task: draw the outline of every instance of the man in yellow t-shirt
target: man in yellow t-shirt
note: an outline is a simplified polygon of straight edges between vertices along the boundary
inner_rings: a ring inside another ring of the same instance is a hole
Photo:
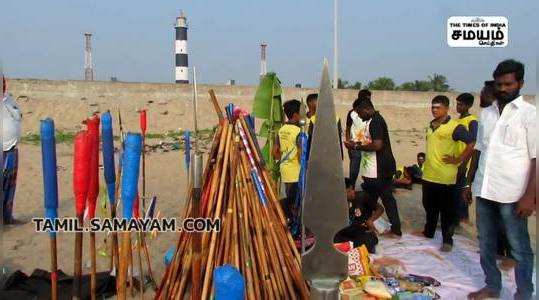
[[[460,118],[457,121],[467,129],[471,138],[475,141],[477,136],[478,125],[477,116],[469,113],[469,109],[473,106],[474,100],[474,96],[469,93],[463,93],[456,97],[457,104],[456,108],[458,113],[460,114]],[[457,195],[458,213],[458,218],[456,221],[456,226],[460,225],[460,222],[469,222],[469,206],[462,196],[462,193],[466,185],[466,175],[469,168],[469,159],[461,163],[458,170],[456,186],[458,191]],[[465,143],[459,142],[459,154],[467,147]]]
[[[441,224],[443,240],[441,251],[448,252],[452,250],[454,229],[457,216],[457,194],[456,183],[458,166],[469,158],[473,150],[474,143],[465,127],[456,120],[452,120],[448,114],[449,108],[449,99],[445,96],[439,95],[432,98],[431,109],[434,119],[429,124],[426,137],[427,141],[426,158],[423,168],[422,202],[426,213],[426,223],[422,235],[428,238],[434,238],[439,216],[441,216]],[[459,154],[459,141],[466,144],[465,149]]]
[[[306,100],[307,108],[308,106],[308,111],[306,115],[308,122],[308,148],[310,152],[310,146],[311,146],[313,130],[314,130],[314,126],[316,122],[316,114],[317,108],[318,94],[312,93],[307,96]],[[342,135],[342,127],[340,118],[336,118],[338,132],[337,133],[339,137],[339,141],[341,152],[341,159],[343,159]]]
[[[296,199],[298,191],[298,186],[300,171],[300,164],[301,146],[299,140],[299,135],[301,131],[299,124],[301,118],[300,113],[301,102],[295,99],[284,102],[283,109],[288,121],[279,129],[274,143],[273,152],[274,157],[280,160],[280,170],[281,180],[285,185],[286,195],[286,199],[284,203],[284,209],[287,217],[291,217],[296,213],[292,210]]]

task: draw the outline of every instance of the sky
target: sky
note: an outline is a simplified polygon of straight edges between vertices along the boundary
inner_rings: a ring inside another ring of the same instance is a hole
[[[181,1],[161,0],[148,1],[136,0],[2,0],[0,4],[0,61],[7,76],[17,78],[62,79],[82,79],[84,59],[84,32],[93,32],[93,58],[97,80],[108,80],[115,76],[121,81],[148,82],[173,82],[173,56],[174,22],[181,8],[188,18],[189,30],[188,37],[189,65],[197,67],[197,81],[201,83],[224,84],[231,78],[241,85],[257,84],[259,72],[259,45],[262,40],[268,43],[268,70],[276,72],[284,85],[289,86],[299,83],[306,87],[318,87],[324,57],[328,57],[331,68],[333,53],[333,0],[214,1],[202,0]],[[536,18],[539,2],[534,0],[518,1],[469,0],[437,1],[426,0],[408,1],[373,1],[339,0],[340,77],[350,82],[360,81],[364,84],[380,76],[390,77],[398,84],[408,81],[425,79],[434,73],[445,75],[451,87],[458,91],[478,91],[485,80],[491,79],[492,72],[499,61],[508,58],[518,59],[526,65],[524,93],[535,94],[537,79],[537,53],[539,41]],[[504,48],[449,48],[446,41],[446,23],[449,16],[506,16],[509,21],[509,45]]]

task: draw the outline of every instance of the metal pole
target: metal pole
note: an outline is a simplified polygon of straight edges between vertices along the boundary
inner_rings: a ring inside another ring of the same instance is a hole
[[[194,129],[197,140],[197,144],[195,144],[195,147],[198,147],[196,146],[198,143],[198,132],[197,113],[197,101],[198,103],[197,96],[197,92],[196,73],[196,69],[197,68],[193,67],[193,86],[194,84],[193,90],[194,96],[193,94],[194,100]],[[197,148],[195,148],[195,153],[197,149]]]
[[[202,159],[202,154],[199,150],[198,122],[197,121],[197,104],[198,106],[196,79],[196,68],[193,67],[194,119],[194,129],[196,137],[196,142],[194,146],[194,152],[191,159],[192,161],[191,172],[192,194],[193,200],[192,205],[192,218],[201,218],[200,209],[200,204],[201,196],[203,164]],[[191,248],[193,258],[192,263],[192,282],[193,282],[191,294],[193,299],[199,299],[202,293],[201,286],[197,283],[201,281],[201,237],[200,233],[193,233]]]
[[[338,0],[334,0],[334,50],[333,71],[333,87],[334,89],[338,89],[338,78],[339,80],[338,73]]]

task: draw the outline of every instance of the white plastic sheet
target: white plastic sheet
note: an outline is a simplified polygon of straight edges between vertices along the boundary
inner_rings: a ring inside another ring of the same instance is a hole
[[[433,239],[428,239],[408,234],[404,234],[401,239],[394,239],[381,237],[376,249],[376,255],[371,255],[371,259],[384,256],[397,259],[404,263],[407,273],[430,276],[441,282],[441,286],[435,289],[443,299],[466,299],[468,294],[479,289],[484,286],[484,275],[480,265],[478,242],[458,235],[454,236],[454,246],[452,252],[446,253],[440,251],[441,241],[441,233],[438,231]],[[501,295],[501,299],[512,299],[516,289],[513,270],[502,272],[503,289]],[[535,281],[535,269],[534,271],[534,283]]]

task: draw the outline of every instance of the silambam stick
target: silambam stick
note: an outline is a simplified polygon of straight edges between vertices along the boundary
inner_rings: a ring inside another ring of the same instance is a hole
[[[262,169],[262,176],[263,180],[266,184],[268,194],[271,200],[269,201],[271,206],[276,213],[277,211],[278,219],[286,234],[287,240],[289,245],[293,252],[295,258],[298,264],[301,265],[301,257],[295,245],[295,243],[287,226],[286,220],[283,212],[279,203],[279,201],[275,193],[275,189],[270,186],[269,182],[271,182],[271,177],[268,173],[266,169]]]
[[[164,291],[165,299],[168,299],[168,294],[177,277],[178,269],[183,258],[184,250],[189,244],[189,235],[182,231],[179,235],[178,243],[176,249],[176,253],[172,262],[169,268],[171,268],[171,271],[167,277],[165,281],[165,286]],[[184,219],[190,214],[191,207],[192,201],[191,194],[189,192],[187,202],[185,206]]]
[[[221,174],[223,169],[225,150],[229,138],[231,133],[231,126],[227,123],[223,128],[221,135],[221,139],[219,143],[219,146],[216,159],[215,170],[213,173],[210,189],[208,201],[203,209],[205,217],[212,215],[212,209],[216,200],[217,196],[217,192],[220,185]],[[204,233],[202,246],[204,249],[207,245],[209,235]]]
[[[90,173],[91,142],[88,135],[87,131],[82,131],[77,134],[75,138],[74,149],[73,180],[73,187],[76,204],[76,215],[78,223],[82,227],[84,222],[83,217],[89,185]],[[76,300],[82,298],[81,284],[82,270],[82,251],[83,239],[82,232],[75,232],[75,250],[74,271],[73,292],[73,296]]]
[[[181,247],[178,247],[178,251],[176,255],[176,259],[170,280],[167,282],[167,286],[166,295],[165,299],[169,299],[173,295],[177,289],[179,284],[178,277],[181,279],[186,276],[183,271],[182,268],[190,267],[190,264],[186,263],[187,256],[186,252],[190,244],[190,236],[187,234],[183,234],[184,241]]]
[[[261,180],[261,185],[258,189],[260,188],[260,193],[263,194],[267,201],[267,193],[274,193],[274,189],[271,185],[271,180],[267,179],[267,170],[261,166],[261,161],[259,157],[256,161],[255,157],[258,152],[256,146],[253,141],[255,140],[250,136],[251,132],[245,122],[240,122],[244,119],[240,119],[238,123],[238,130],[242,139],[244,145],[246,148],[250,145],[255,148],[247,152],[248,157],[248,161],[252,164],[247,164],[246,167],[250,166],[253,168],[255,177],[252,179],[256,181]],[[285,228],[289,236],[288,240],[291,245],[295,245],[293,240],[286,227]],[[259,170],[262,170],[262,172],[266,172],[266,177],[264,180],[260,175]],[[295,248],[294,249],[298,262],[300,259],[299,254]],[[283,214],[282,224],[286,226]],[[282,211],[278,210],[278,211],[282,216]],[[277,205],[279,203],[272,203]]]
[[[179,286],[177,280],[172,290],[172,293],[171,298],[175,298],[177,294],[182,299],[185,292],[185,291],[188,279],[190,278],[189,273],[191,269],[191,262],[192,256],[191,254],[188,250],[187,252],[184,256],[184,261],[182,265],[182,273],[180,277],[180,279]]]
[[[249,186],[249,193],[252,200],[252,206],[254,218],[258,228],[262,231],[260,235],[263,239],[262,241],[264,245],[263,249],[269,249],[269,253],[274,253],[274,249],[272,249],[272,245],[268,243],[267,238],[268,233],[262,222],[262,217],[259,210],[258,198],[254,193],[252,186]],[[275,286],[275,291],[280,297],[284,297],[284,285],[283,280],[276,264],[274,255],[268,255],[267,259],[268,261],[268,271],[270,275],[270,279]]]
[[[42,155],[42,163],[43,177],[45,218],[49,221],[56,222],[58,215],[57,211],[58,207],[58,196],[57,167],[56,144],[54,121],[50,118],[40,121],[40,131]],[[51,262],[51,300],[57,300],[58,296],[57,289],[57,252],[56,231],[49,231]]]
[[[258,151],[256,151],[256,146],[254,140],[250,134],[250,132],[248,126],[245,121],[246,120],[242,117],[238,119],[238,121],[242,127],[246,136],[254,158],[258,166],[260,167],[262,161],[260,156],[259,155]]]
[[[133,251],[131,238],[131,234],[129,234],[128,237],[129,242],[128,259],[129,265],[128,269],[129,281],[129,289],[131,297],[134,297],[134,281],[133,277],[134,277]]]
[[[291,253],[291,251],[285,251],[286,247],[291,248],[286,244],[282,244],[284,256],[291,274],[293,277],[298,289],[300,290],[301,299],[305,299],[309,297],[309,292],[302,274],[301,273],[301,267],[300,265]],[[274,223],[275,230],[271,233],[275,233],[274,240],[278,241],[286,238],[284,230],[276,228],[279,226],[278,223]],[[272,210],[268,210],[269,220],[276,220],[277,218]],[[293,249],[297,249],[294,246]]]
[[[240,252],[238,228],[239,219],[238,221],[239,216],[238,215],[237,198],[232,193],[233,197],[233,209],[235,213],[233,215],[233,229],[232,233],[233,241],[233,265],[237,268],[241,267],[240,266]]]
[[[89,221],[94,218],[97,198],[99,194],[99,139],[100,141],[99,132],[99,127],[100,121],[99,116],[95,115],[85,122],[87,127],[91,145],[90,166],[89,170],[90,174],[89,185],[87,199],[87,217]],[[91,300],[96,300],[96,253],[95,232],[90,232],[90,246],[91,266],[90,289]]]
[[[240,184],[239,172],[241,172],[241,168],[237,175],[236,182],[238,193],[238,199],[240,199],[240,206],[242,210],[242,216],[244,220],[242,228],[243,243],[243,247],[245,248],[246,257],[245,266],[251,276],[253,281],[252,284],[254,288],[254,293],[255,299],[261,299],[259,279],[258,278],[258,271],[256,257],[254,253],[252,240],[250,230],[251,232],[251,225],[249,221],[249,211],[247,207],[247,198],[244,194]]]
[[[128,133],[125,142],[125,150],[123,158],[123,162],[122,187],[121,191],[122,199],[122,215],[124,219],[129,220],[133,217],[133,205],[137,192],[140,165],[141,143],[141,135],[139,134]],[[126,281],[128,269],[128,262],[132,262],[131,249],[130,232],[122,232],[122,243],[120,263],[119,282],[119,288],[118,299],[123,300],[126,298]],[[131,273],[133,273],[133,268]]]
[[[226,210],[224,215],[225,220],[223,224],[224,231],[221,235],[222,241],[223,239],[222,245],[222,249],[220,246],[219,250],[224,252],[220,255],[217,256],[221,258],[217,265],[225,263],[230,263],[229,256],[231,244],[230,242],[232,230],[233,220],[233,202],[230,196],[230,192],[233,185],[229,183],[229,191],[227,199],[228,201]]]
[[[257,268],[257,272],[254,272],[255,281],[258,282],[257,286],[261,286],[264,288],[260,292],[261,297],[266,298],[273,297],[273,288],[269,272],[265,255],[261,250],[264,249],[264,245],[259,246],[259,232],[255,221],[251,221],[249,224],[250,233],[249,244],[251,256],[256,263]],[[249,220],[254,220],[255,216],[253,214],[252,205],[252,201],[247,187],[248,183],[243,166],[240,166],[243,198],[247,216]]]
[[[104,174],[106,184],[110,210],[110,216],[112,220],[116,217],[116,204],[115,189],[116,181],[114,151],[113,133],[112,124],[112,117],[109,110],[101,115],[101,125],[102,147],[102,151]],[[118,248],[117,232],[111,232],[111,254],[109,264],[109,269],[111,272],[116,262],[116,272],[118,269],[118,258],[117,254]]]
[[[144,282],[143,275],[142,258],[141,251],[142,245],[141,247],[142,242],[141,232],[136,233],[138,237],[136,244],[138,260],[139,270],[139,296],[141,300],[145,299],[144,298]]]
[[[223,113],[216,97],[215,93],[213,89],[209,89],[208,93],[210,94],[210,99],[214,107],[214,109],[220,121],[224,120],[224,118]]]
[[[184,232],[180,232],[180,237],[177,244],[176,253],[173,260],[170,265],[171,269],[170,275],[166,278],[165,295],[168,295],[172,289],[174,285],[179,274],[181,275],[181,271],[180,267],[182,266],[182,262],[185,257],[184,256],[186,250],[190,244],[190,236]],[[164,297],[167,298],[169,297]]]
[[[212,232],[211,235],[210,247],[205,271],[204,282],[202,292],[202,299],[207,299],[208,295],[210,291],[210,287],[211,279],[213,271],[213,262],[216,244],[217,232]],[[223,169],[226,170],[228,166],[228,159],[225,159],[229,156],[232,133],[231,126],[229,123],[227,130],[227,135],[225,149]],[[226,172],[222,172],[216,206],[216,214],[221,210],[223,194],[224,186],[224,180],[226,176]],[[218,216],[214,215],[215,219]]]
[[[229,229],[228,221],[229,217],[227,212],[222,218],[221,216],[223,232],[222,230],[217,236],[218,242],[218,246],[217,248],[218,250],[214,264],[214,266],[217,265],[223,264],[225,252],[226,245],[225,245],[227,233],[229,232],[228,227]]]
[[[259,189],[260,194],[256,195],[253,186],[250,186],[250,193],[254,200],[253,207],[258,217],[256,218],[260,220],[261,226],[266,234],[264,236],[267,247],[271,253],[276,253],[276,249],[274,243],[275,242],[271,240],[271,236],[267,232],[272,229],[269,227],[263,214],[263,207],[262,202],[266,203],[267,201],[264,194],[262,189]],[[280,295],[283,297],[289,298],[291,296],[286,296],[286,290],[285,288],[287,283],[286,281],[287,279],[282,272],[283,271],[279,264],[279,262],[274,256],[270,256],[270,265],[274,275]],[[251,177],[255,186],[258,179],[258,177],[255,170],[251,170]],[[245,168],[247,168],[247,162],[246,158],[243,160]],[[262,196],[265,199],[261,199]]]
[[[258,208],[262,208],[263,212],[262,221],[264,228],[268,228],[269,235],[267,237],[268,243],[271,249],[277,254],[278,262],[275,266],[276,266],[276,271],[280,276],[282,271],[282,276],[288,290],[288,298],[292,299],[296,299],[290,276],[286,267],[286,263],[279,243],[275,233],[276,229],[273,225],[270,217],[267,211],[267,207],[263,206]]]
[[[231,157],[231,163],[229,184],[230,188],[229,196],[231,197],[233,214],[232,227],[232,236],[233,243],[232,247],[233,251],[233,256],[230,260],[233,265],[237,268],[241,267],[240,266],[240,257],[238,241],[238,213],[237,200],[235,190],[236,189],[235,180],[237,167],[237,163],[239,154],[239,144],[237,140],[235,140]]]
[[[239,240],[239,244],[241,248],[240,255],[240,261],[239,268],[244,275],[246,280],[247,291],[246,295],[248,300],[253,300],[255,295],[253,284],[253,280],[252,269],[249,263],[249,254],[247,248],[247,243],[245,240],[245,234],[244,230],[248,226],[245,222],[243,210],[242,205],[238,203],[238,220],[241,231],[238,235]],[[235,198],[240,202],[237,190],[236,188]],[[236,178],[233,178],[233,184],[237,185],[236,184]]]
[[[267,294],[266,297],[272,299],[276,298],[275,292],[279,292],[275,281],[273,280],[266,257],[266,253],[264,250],[265,248],[262,239],[263,234],[262,229],[255,213],[251,212],[252,218],[254,225],[254,243],[255,253],[257,254],[261,268],[263,278],[261,280]],[[251,181],[246,174],[248,172],[244,164],[241,164],[242,175],[242,179],[246,193],[247,198],[250,205],[248,205],[251,210],[253,209],[253,203],[249,189],[250,184],[249,186],[248,182]],[[242,161],[244,157],[244,153],[242,149]]]
[[[121,242],[120,253],[119,270],[117,280],[118,290],[117,295],[119,300],[126,300],[126,277],[128,265],[127,254],[128,256],[128,248],[130,247],[128,235],[129,235],[129,232],[121,232],[120,234]]]
[[[213,176],[210,176],[214,173],[217,166],[217,161],[218,151],[222,142],[227,135],[222,133],[224,128],[225,123],[220,123],[214,135],[212,145],[209,153],[207,158],[207,162],[204,170],[203,179],[203,188],[204,192],[203,195],[202,207],[201,212],[206,216],[206,207],[212,184],[213,180]]]

